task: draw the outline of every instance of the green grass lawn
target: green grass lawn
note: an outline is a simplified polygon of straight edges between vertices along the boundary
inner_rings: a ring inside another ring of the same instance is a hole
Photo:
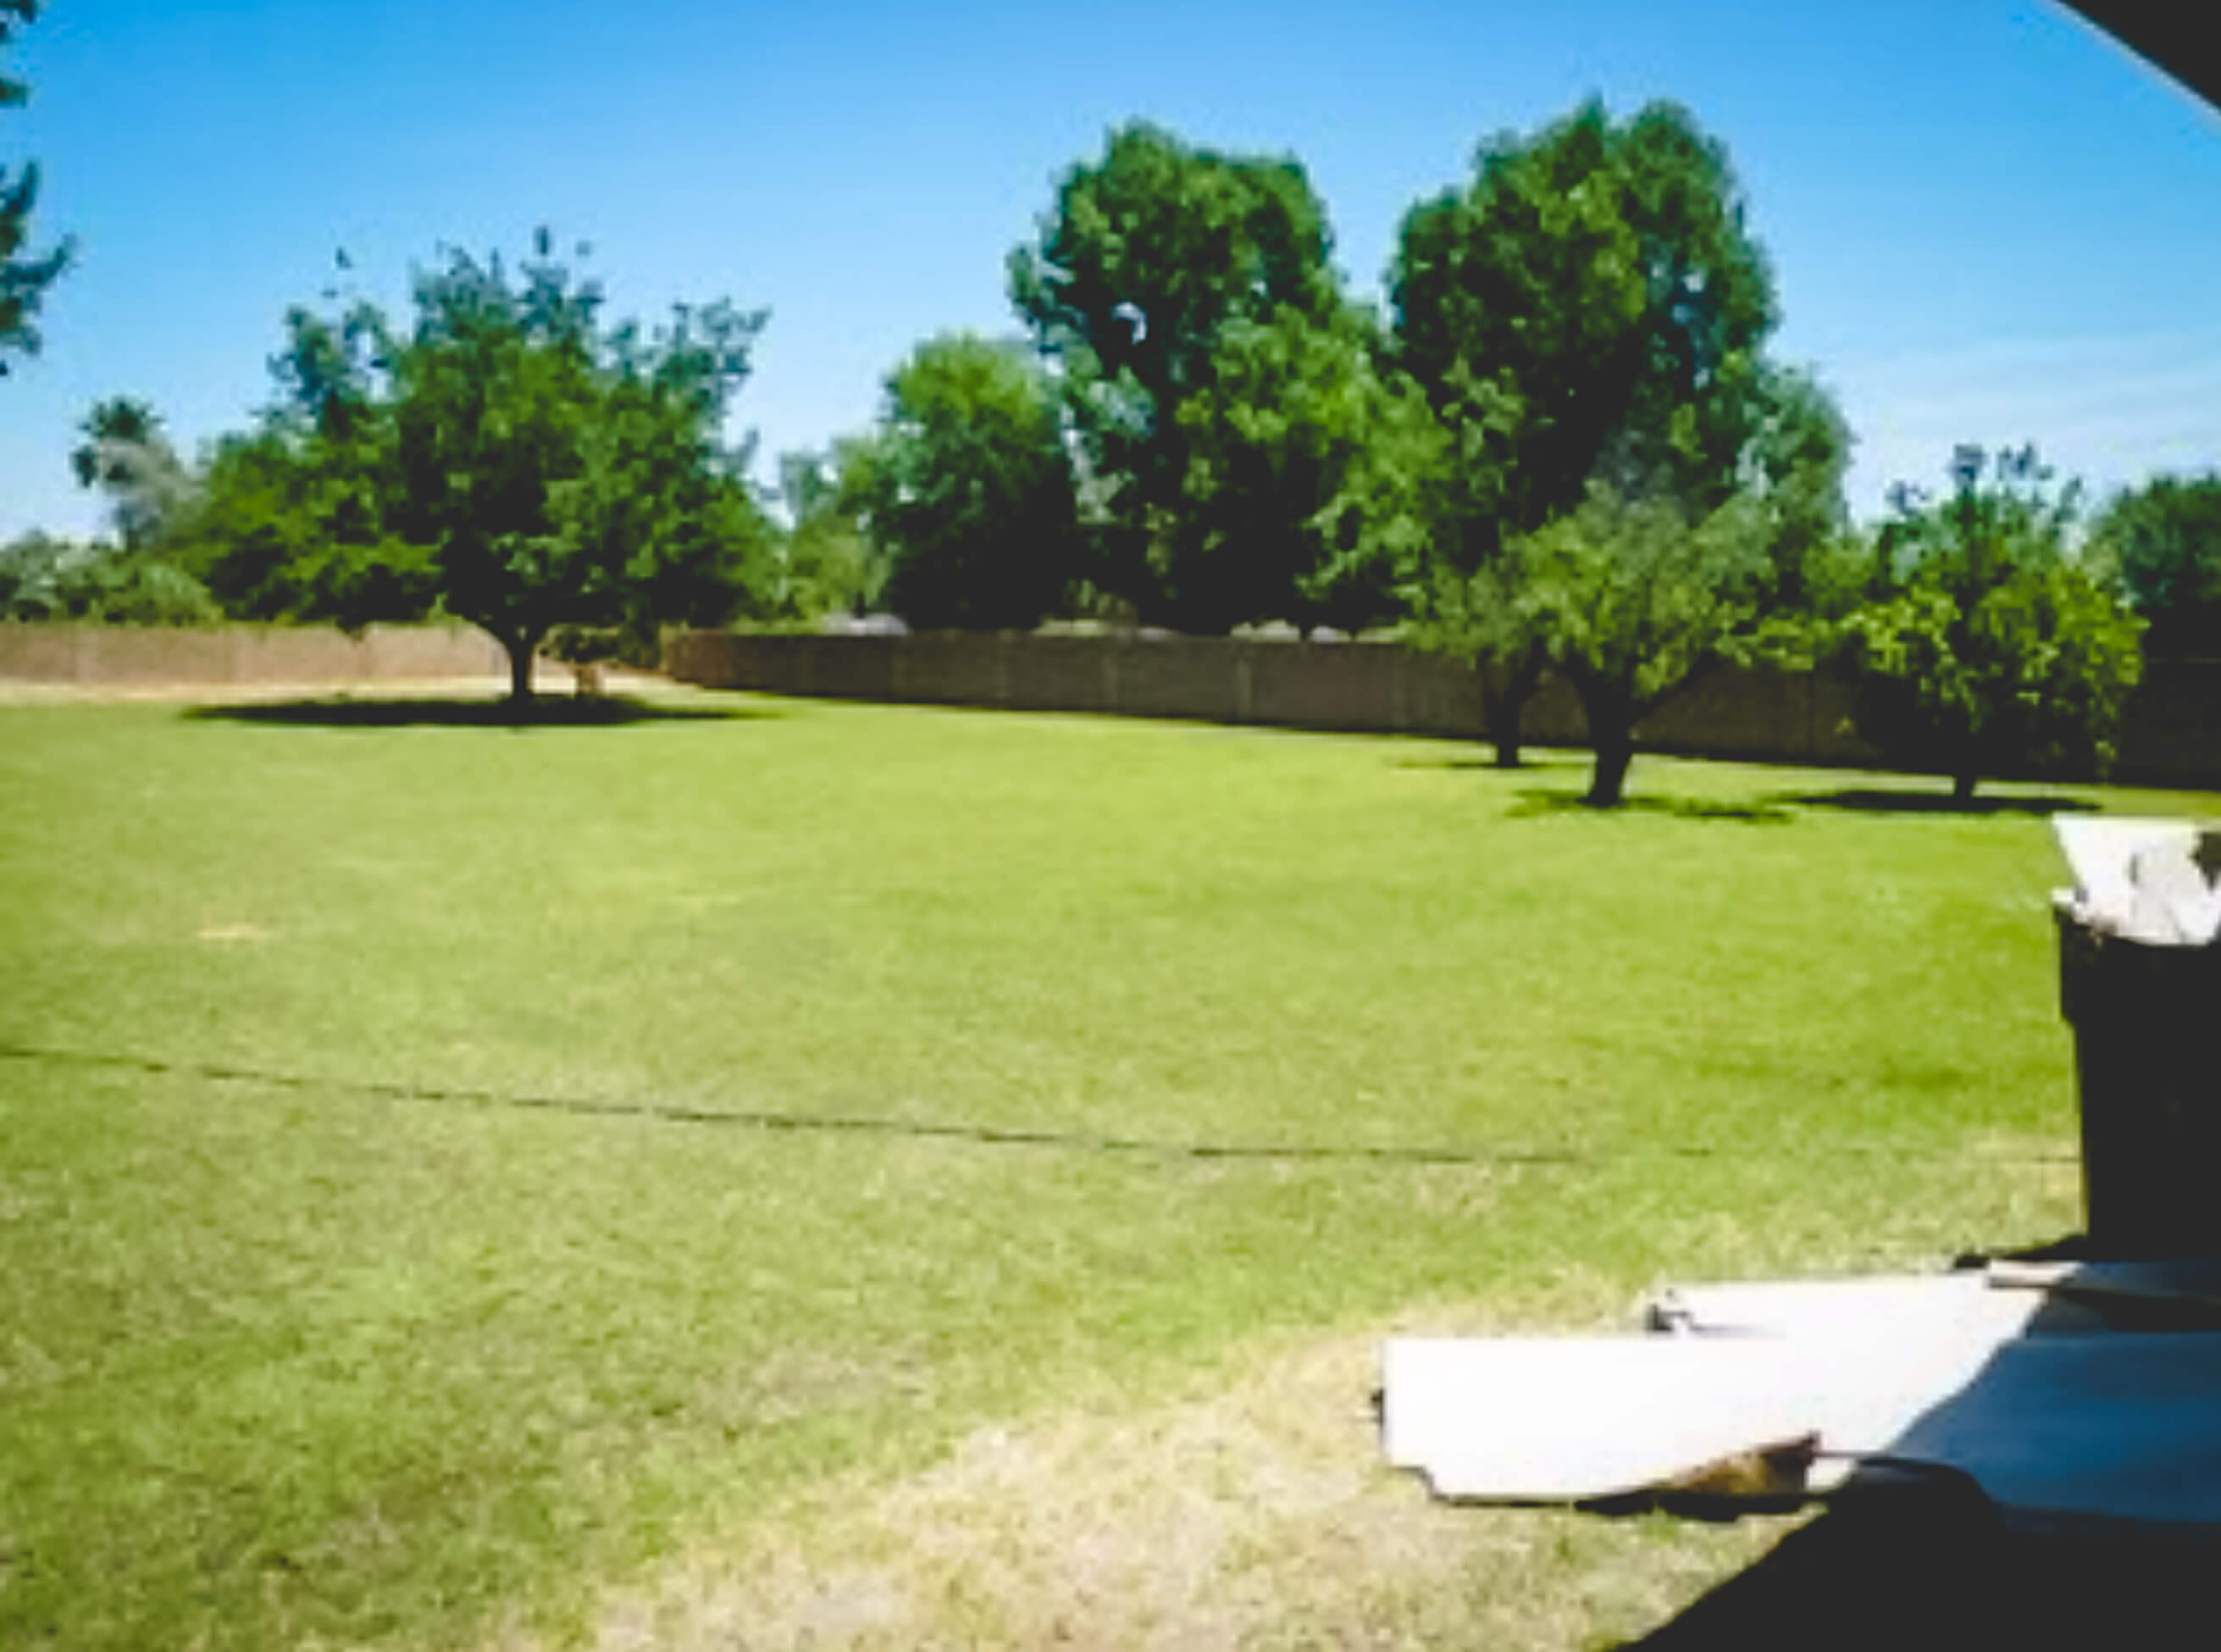
[[[982,1427],[1201,1396],[1258,1349],[1411,1327],[1593,1318],[1664,1278],[1915,1263],[2056,1237],[2077,1221],[2070,1041],[2058,1014],[2047,891],[2061,879],[2040,813],[1954,814],[1876,806],[1934,782],[1641,759],[1633,808],[1605,817],[1567,807],[1587,778],[1573,755],[1505,775],[1460,744],[675,694],[607,724],[511,729],[451,717],[225,716],[167,704],[1,706],[0,1124],[0,1644],[14,1647],[444,1645],[597,1633],[610,1592],[783,1519],[824,1485],[889,1486],[927,1472]],[[2076,792],[2118,812],[2212,811],[2213,797]],[[1579,1604],[1534,1630],[1577,1643],[1620,1619]],[[1578,1534],[1538,1565],[1564,1583],[1605,1562]]]

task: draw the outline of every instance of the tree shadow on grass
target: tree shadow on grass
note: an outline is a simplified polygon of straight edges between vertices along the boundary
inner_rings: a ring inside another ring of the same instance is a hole
[[[1500,765],[1492,757],[1480,756],[1449,759],[1405,760],[1397,764],[1399,768],[1416,770],[1461,771],[1518,773],[1582,767],[1591,760],[1586,757],[1523,757],[1513,766]]]
[[[1970,800],[1955,799],[1948,791],[1904,791],[1852,788],[1811,795],[1784,795],[1771,801],[1809,808],[1827,808],[1861,813],[1908,815],[1952,815],[1972,817],[2017,815],[2043,817],[2061,813],[2099,812],[2102,806],[2086,798],[2053,795],[1977,795]]]
[[[1705,821],[1722,821],[1755,825],[1788,824],[1794,817],[1791,810],[1770,801],[1750,804],[1727,804],[1706,799],[1633,794],[1610,810],[1589,804],[1580,792],[1529,788],[1517,793],[1517,800],[1506,812],[1510,819],[1567,814],[1606,815],[1614,813]]]
[[[753,704],[716,705],[666,704],[622,696],[591,697],[542,696],[520,704],[504,698],[334,697],[310,699],[243,702],[191,707],[181,715],[189,719],[332,729],[385,729],[412,727],[533,729],[613,728],[657,723],[743,721],[774,717],[783,714]]]

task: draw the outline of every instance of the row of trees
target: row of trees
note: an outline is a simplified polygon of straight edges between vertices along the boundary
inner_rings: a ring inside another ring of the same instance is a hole
[[[0,604],[67,608],[72,589],[88,591],[108,613],[136,618],[168,603],[166,616],[326,621],[351,627],[440,612],[482,626],[510,654],[515,692],[529,694],[530,659],[554,638],[652,636],[659,623],[723,623],[748,591],[768,583],[775,536],[747,472],[748,452],[723,444],[725,417],[766,317],[725,303],[677,307],[660,327],[606,321],[601,289],[561,260],[545,231],[517,266],[454,250],[415,278],[412,318],[400,325],[373,304],[329,294],[324,309],[295,309],[272,370],[279,394],[253,429],[221,439],[196,466],[181,462],[146,404],[119,397],[93,409],[72,458],[80,481],[110,497],[118,554],[106,557],[16,554],[0,572]]]
[[[1010,256],[1010,291],[1037,359],[971,336],[930,341],[892,377],[878,430],[848,450],[854,508],[898,569],[889,596],[931,623],[1024,624],[1064,604],[1200,633],[1266,620],[1353,631],[1387,623],[1478,668],[1500,762],[1518,762],[1521,706],[1554,671],[1579,691],[1598,755],[1590,801],[1618,802],[1642,718],[1723,665],[1845,659],[1862,673],[1861,724],[1895,752],[1951,773],[1961,792],[2006,766],[2101,766],[2141,656],[2118,578],[2072,537],[2073,489],[2054,499],[2033,452],[1955,454],[1948,497],[1900,492],[1894,520],[1868,540],[1850,531],[1841,492],[1850,435],[1818,382],[1767,354],[1780,306],[1725,153],[1676,107],[1656,103],[1619,123],[1593,103],[1536,133],[1486,144],[1467,184],[1413,206],[1401,224],[1384,317],[1352,300],[1333,267],[1323,210],[1294,162],[1213,153],[1142,122],[1113,132],[1101,159],[1067,172],[1036,235]],[[2117,507],[2106,527],[2131,591],[2158,596],[2152,573],[2198,538],[2161,529],[2182,514],[2147,492]],[[992,383],[996,417],[970,392]],[[2221,573],[2221,538],[2199,551]]]
[[[78,474],[114,500],[118,553],[91,559],[44,541],[0,559],[0,604],[364,623],[442,611],[485,625],[510,651],[520,693],[534,649],[690,623],[803,621],[826,609],[889,608],[917,627],[1027,628],[1050,616],[1105,618],[1207,634],[1265,621],[1352,632],[1387,625],[1479,668],[1501,760],[1517,762],[1519,707],[1553,671],[1580,691],[1598,750],[1592,801],[1617,801],[1641,718],[1713,668],[1843,654],[1866,673],[1870,730],[1961,780],[2011,762],[2099,762],[2138,655],[2120,588],[2167,609],[2168,638],[2193,642],[2221,612],[2221,545],[2210,529],[2221,481],[2156,485],[2115,505],[2090,554],[2031,453],[1958,455],[1946,497],[1905,493],[1879,534],[1852,533],[1841,497],[1849,434],[1822,385],[1768,354],[1780,306],[1725,153],[1670,104],[1616,122],[1594,103],[1537,132],[1486,144],[1467,183],[1415,205],[1402,222],[1383,312],[1354,300],[1336,268],[1323,209],[1293,160],[1219,153],[1136,122],[1064,176],[1035,233],[1009,258],[1010,294],[1030,338],[934,337],[892,372],[875,425],[821,454],[787,455],[767,501],[721,432],[766,316],[723,303],[678,310],[658,329],[606,320],[602,294],[540,241],[516,267],[453,251],[416,278],[407,322],[338,292],[289,315],[268,413],[188,466],[142,404],[107,402],[87,420]]]

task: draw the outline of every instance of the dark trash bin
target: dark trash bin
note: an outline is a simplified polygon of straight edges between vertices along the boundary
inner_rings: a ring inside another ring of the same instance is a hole
[[[2221,946],[2156,945],[2101,933],[2061,906],[2055,909],[2059,928],[2062,1012],[2074,1031],[2087,1234],[2094,1254],[2105,1257],[2221,1255]]]

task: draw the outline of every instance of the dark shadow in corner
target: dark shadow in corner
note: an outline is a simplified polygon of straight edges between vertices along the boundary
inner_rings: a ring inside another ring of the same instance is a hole
[[[2198,1526],[2072,1524],[2071,1514],[2043,1529],[2011,1530],[1977,1484],[1942,1465],[1933,1476],[1893,1480],[1886,1465],[1871,1479],[1862,1467],[1830,1507],[1631,1646],[1655,1652],[1785,1647],[1921,1652],[1980,1647],[2076,1649],[2179,1643],[2186,1624],[2211,1624],[2212,1580],[2221,1570],[2221,1538]],[[1962,1430],[1969,1416],[1999,1402],[1999,1373],[2018,1344],[2005,1343],[1976,1377],[1906,1429],[1912,1463],[1937,1461],[1936,1423],[1956,1414]],[[2214,1312],[2209,1301],[2110,1296],[2102,1319],[2120,1333],[2201,1330],[2211,1336]],[[2102,1261],[2107,1253],[2084,1233],[2002,1255],[1999,1261]],[[2061,1296],[2039,1309],[2030,1330],[2088,1330],[2087,1310]],[[1991,1434],[2033,1437],[1995,1417]],[[1958,1266],[1981,1267],[1991,1255],[1970,1252]],[[2194,1442],[2185,1442],[2187,1462],[2203,1461]]]
[[[306,700],[253,701],[189,707],[181,715],[188,719],[335,729],[384,729],[408,727],[535,729],[625,727],[653,723],[758,720],[783,715],[757,705],[666,704],[622,696],[594,697],[542,696],[519,705],[505,699],[353,698],[339,696]]]
[[[1724,1649],[1838,1649],[1848,1652],[1955,1652],[1986,1646],[2024,1651],[2177,1644],[2186,1625],[2211,1621],[2211,1581],[2221,1545],[2205,1539],[2022,1535],[2006,1531],[1979,1494],[1938,1487],[1845,1503],[1792,1532],[1753,1565],[1715,1587],[1662,1627],[1628,1646],[1650,1652],[1711,1652]]]
[[[1638,793],[1628,796],[1611,809],[1600,809],[1588,804],[1580,792],[1530,788],[1517,793],[1518,800],[1506,811],[1507,818],[1525,818],[1552,815],[1625,813],[1705,821],[1725,821],[1755,825],[1777,825],[1789,823],[1795,817],[1790,810],[1771,801],[1743,805],[1682,798],[1649,796]]]
[[[1962,803],[1946,791],[1906,792],[1855,788],[1810,795],[1782,795],[1773,801],[1810,808],[1824,808],[1875,814],[1923,815],[1951,815],[1971,817],[2010,815],[2047,817],[2054,814],[2100,812],[2101,805],[2083,798],[2058,796],[1977,796]]]

